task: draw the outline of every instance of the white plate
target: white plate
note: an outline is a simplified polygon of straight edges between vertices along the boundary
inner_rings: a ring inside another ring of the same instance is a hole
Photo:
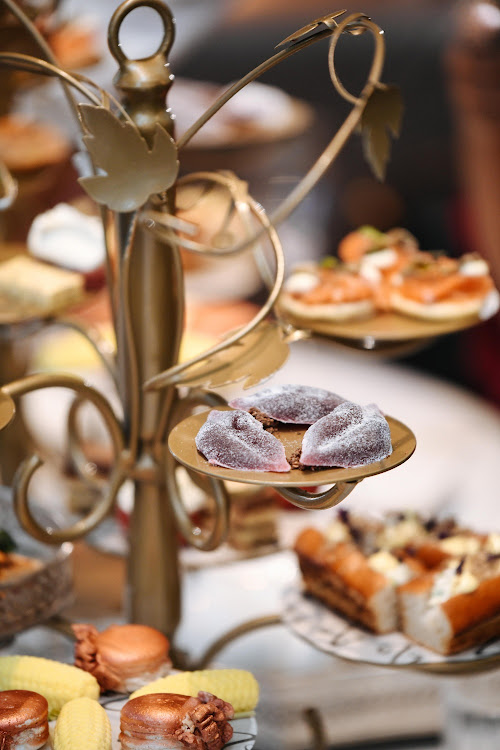
[[[296,634],[321,651],[347,660],[380,666],[424,668],[430,671],[451,672],[474,671],[489,667],[493,661],[500,660],[500,639],[447,658],[413,642],[401,633],[396,632],[383,635],[377,635],[369,632],[331,611],[319,601],[304,593],[298,582],[284,592],[282,617],[285,624]]]
[[[230,722],[234,731],[232,739],[223,747],[228,748],[230,747],[239,750],[251,750],[254,746],[257,734],[257,722],[254,716],[234,720]],[[111,696],[103,697],[100,702],[105,708],[110,721],[112,733],[112,750],[121,750],[121,746],[118,739],[120,731],[120,711],[129,698],[122,695]],[[55,722],[51,722],[51,729],[55,726]]]

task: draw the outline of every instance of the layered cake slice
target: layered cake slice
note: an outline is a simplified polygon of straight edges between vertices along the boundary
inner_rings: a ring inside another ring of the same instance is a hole
[[[411,566],[399,560],[386,550],[380,550],[371,554],[365,554],[350,536],[346,526],[346,540],[339,539],[332,541],[318,530],[311,528],[304,529],[296,540],[294,548],[297,555],[305,589],[323,602],[329,607],[376,633],[388,633],[398,628],[398,612],[396,587],[412,578],[415,573]]]

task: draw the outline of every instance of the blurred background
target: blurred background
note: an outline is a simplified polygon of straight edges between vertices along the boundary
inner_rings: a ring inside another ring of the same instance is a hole
[[[423,249],[444,250],[453,256],[476,251],[488,258],[498,285],[500,273],[498,255],[498,195],[500,179],[498,131],[499,104],[498,83],[499,10],[494,1],[368,2],[362,7],[347,2],[347,9],[367,12],[384,29],[387,51],[383,80],[401,87],[405,108],[401,135],[394,143],[385,181],[374,178],[363,158],[360,139],[352,137],[327,177],[280,230],[288,263],[335,253],[339,240],[351,229],[367,223],[383,230],[402,225],[417,237]],[[270,213],[295,184],[348,113],[348,105],[338,97],[329,79],[326,44],[315,44],[266,73],[261,84],[239,95],[182,154],[181,171],[228,168],[249,181],[251,192]],[[177,132],[182,132],[219,92],[272,54],[277,43],[309,21],[332,11],[330,4],[317,0],[310,3],[227,0],[210,1],[172,0],[177,30],[171,57],[172,69],[177,79],[168,101],[178,120]],[[110,87],[116,66],[106,47],[106,24],[117,3],[62,0],[54,12],[51,4],[25,3],[65,66],[82,71],[103,86]],[[407,358],[408,364],[462,384],[499,404],[498,319],[467,332],[446,337]],[[54,145],[52,159],[45,146],[42,165],[20,166],[21,200],[5,219],[8,239],[23,239],[34,215],[42,209],[78,194],[67,151],[61,143]],[[61,128],[74,150],[76,131],[57,83],[35,84],[32,76],[17,77],[16,95],[3,72],[3,107]],[[122,43],[129,57],[149,55],[156,49],[161,33],[155,12],[147,8],[135,11],[122,26]],[[367,71],[371,53],[370,39],[345,36],[338,48],[337,61],[339,74],[349,92],[359,91]],[[24,41],[5,23],[5,47],[20,49]],[[4,126],[5,147],[15,159],[8,127]]]
[[[360,138],[352,137],[329,173],[279,230],[288,265],[335,254],[339,240],[351,230],[368,223],[383,231],[399,225],[414,233],[423,249],[442,250],[453,256],[476,251],[486,258],[500,287],[500,7],[492,0],[367,0],[342,6],[369,14],[385,32],[387,55],[382,81],[399,86],[405,105],[401,136],[394,142],[385,182],[374,179],[363,158]],[[494,524],[499,491],[494,472],[500,446],[500,323],[498,316],[471,329],[427,342],[417,351],[394,357],[350,350],[334,343],[314,340],[297,344],[275,383],[298,382],[328,388],[364,403],[374,400],[414,429],[419,449],[405,467],[365,482],[348,501],[361,510],[409,507],[429,512],[449,510],[479,528]],[[307,703],[320,707],[327,720],[328,744],[337,747],[440,747],[443,721],[437,680],[424,676],[336,662],[286,633],[271,632],[255,633],[228,649],[218,660],[220,666],[247,666],[263,680],[259,748],[309,748],[311,739],[301,713]],[[328,72],[326,42],[314,45],[265,74],[261,82],[241,93],[181,155],[181,172],[230,168],[249,183],[251,193],[271,214],[328,142],[350,109],[334,91]],[[272,55],[276,44],[307,23],[337,9],[323,0],[172,0],[178,33],[170,58],[176,79],[168,100],[181,134],[225,87]],[[58,83],[1,73],[0,155],[19,182],[19,199],[1,218],[1,247],[8,253],[24,247],[34,217],[63,200],[93,212],[78,185],[73,156],[79,147],[77,133]],[[226,627],[276,610],[278,593],[295,577],[296,565],[288,549],[295,530],[307,522],[325,523],[320,514],[292,513],[276,500],[276,508],[284,519],[261,558],[234,545],[204,562],[184,549],[186,619],[180,630],[180,645],[197,654]],[[242,259],[222,268],[187,257],[185,263],[188,307],[185,355],[206,347],[228,329],[251,319],[262,297],[261,281],[253,265]],[[118,2],[62,0],[57,4],[24,3],[62,63],[110,89],[116,66],[106,47],[107,22]],[[8,380],[30,370],[74,370],[113,396],[111,383],[82,341],[62,333],[0,325],[1,378]],[[66,395],[33,394],[26,401],[24,430],[52,456],[71,484],[64,447],[68,434],[54,422],[69,407]],[[117,519],[89,542],[102,555],[113,581],[122,583],[128,503],[125,490]],[[368,37],[345,37],[339,46],[336,67],[347,90],[357,92],[364,82],[372,51]],[[144,57],[155,50],[161,35],[156,13],[144,8],[124,25],[122,43],[129,57]],[[123,600],[103,594],[96,606],[95,591],[80,569],[75,572],[81,596],[71,615],[81,617],[86,605],[94,620],[105,624],[119,617]],[[103,275],[95,274],[92,302],[79,311],[82,321],[92,321],[109,338],[109,313]],[[3,484],[10,483],[18,456],[26,451],[26,435],[0,434]],[[6,12],[2,13],[0,35],[1,49],[34,52]],[[109,468],[100,427],[90,415],[86,424],[91,459],[99,470]],[[63,512],[52,474],[39,488],[40,500]],[[94,499],[70,485],[71,513],[83,508]],[[14,647],[34,648],[27,632]],[[45,635],[38,634],[37,648],[50,652]],[[53,651],[67,659],[67,645]]]

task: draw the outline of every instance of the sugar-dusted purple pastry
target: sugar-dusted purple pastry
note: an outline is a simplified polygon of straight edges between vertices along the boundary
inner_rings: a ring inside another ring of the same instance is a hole
[[[392,453],[392,448],[389,424],[376,405],[361,406],[352,402],[345,401],[324,417],[308,428],[303,438],[300,462],[303,466],[336,467],[349,468],[368,464],[384,459]]]
[[[312,424],[329,413],[346,399],[326,390],[309,386],[291,384],[271,386],[252,395],[234,399],[228,404],[233,407],[254,413],[256,411],[267,417],[282,423],[295,424]]]
[[[264,429],[263,425],[256,419],[245,411],[240,410],[226,411],[212,410],[197,434],[195,439],[196,447],[211,464],[237,470],[286,472],[291,469],[286,459],[284,447],[280,441]]]

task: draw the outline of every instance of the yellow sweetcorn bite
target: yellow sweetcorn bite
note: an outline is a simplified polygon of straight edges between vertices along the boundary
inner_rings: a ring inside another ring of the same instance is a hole
[[[49,719],[56,717],[65,703],[74,698],[84,696],[97,700],[100,694],[99,684],[93,675],[74,666],[36,656],[0,656],[0,690],[13,690],[18,689],[36,691],[47,699],[49,706]]]
[[[254,676],[248,671],[236,669],[190,671],[182,672],[164,677],[154,681],[134,692],[131,696],[132,698],[151,693],[159,693],[164,692],[195,696],[201,691],[206,691],[231,704],[236,714],[252,712],[256,707],[259,696],[259,686]]]
[[[67,702],[62,708],[56,722],[53,739],[53,750],[111,750],[111,725],[105,710],[96,700],[86,697],[78,697]]]

